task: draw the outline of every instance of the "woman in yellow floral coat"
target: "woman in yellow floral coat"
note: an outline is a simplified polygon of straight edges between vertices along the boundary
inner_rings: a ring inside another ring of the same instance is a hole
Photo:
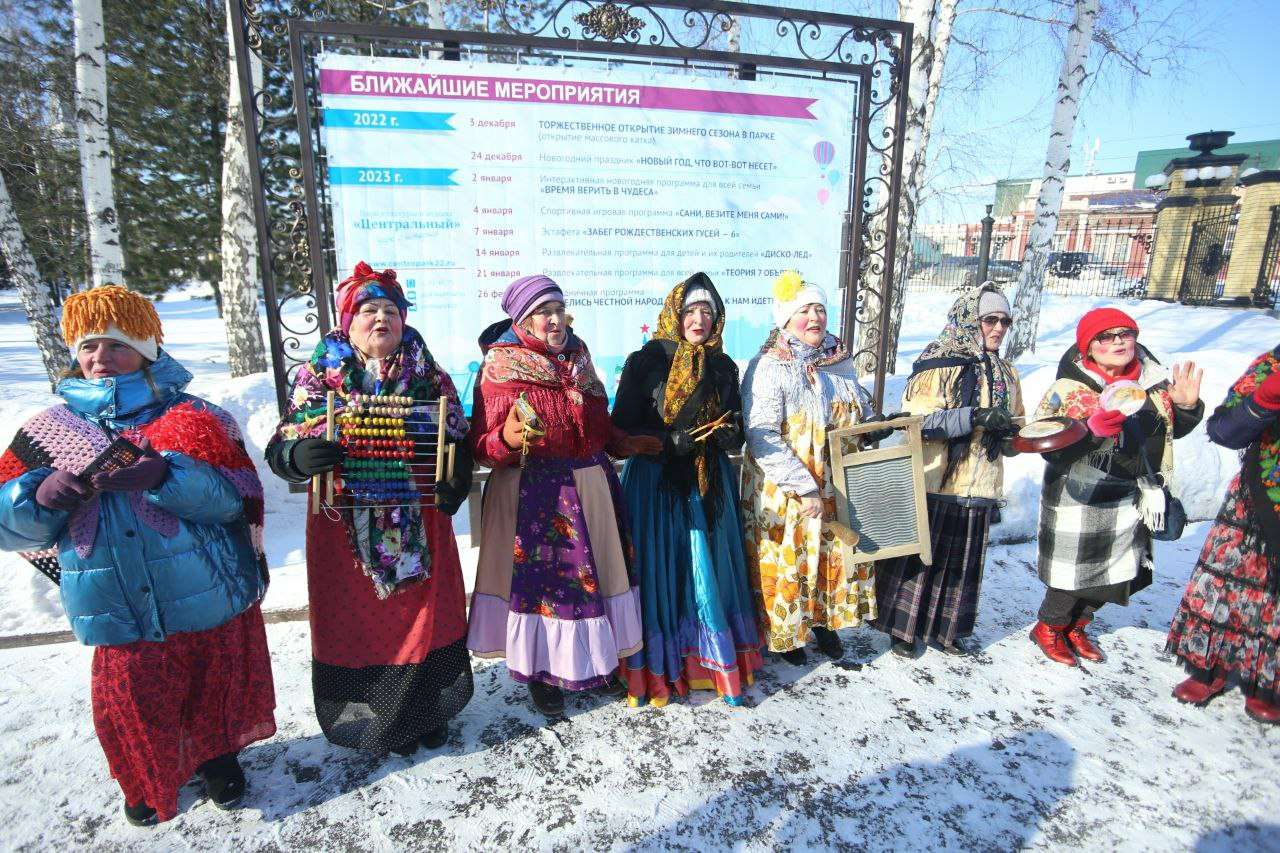
[[[820,651],[835,660],[843,656],[843,647],[835,629],[856,626],[877,615],[872,563],[845,566],[838,543],[822,519],[834,517],[835,493],[827,471],[826,433],[868,419],[870,398],[857,382],[851,356],[838,339],[827,333],[826,297],[821,288],[803,281],[799,274],[788,270],[775,282],[773,312],[776,327],[749,366],[741,386],[747,435],[742,484],[747,564],[760,605],[769,648],[793,664],[805,663],[805,647],[812,631]],[[888,436],[888,431],[864,436],[868,444]]]

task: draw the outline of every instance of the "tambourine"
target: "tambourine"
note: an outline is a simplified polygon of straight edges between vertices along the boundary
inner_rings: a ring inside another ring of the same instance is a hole
[[[1084,423],[1073,418],[1062,416],[1056,416],[1030,422],[1020,428],[1012,441],[1012,448],[1020,453],[1040,453],[1058,450],[1074,444],[1087,436],[1089,432]]]

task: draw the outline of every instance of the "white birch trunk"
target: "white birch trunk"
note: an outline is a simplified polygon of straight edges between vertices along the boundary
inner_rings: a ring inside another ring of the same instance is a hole
[[[49,290],[41,284],[34,259],[30,252],[2,173],[0,173],[0,250],[16,284],[21,303],[26,313],[51,384],[55,384],[60,372],[70,365],[68,350],[62,338]]]
[[[868,294],[858,334],[858,349],[874,350],[879,340],[882,311],[890,311],[890,321],[885,346],[884,368],[887,374],[895,371],[897,344],[904,306],[907,276],[911,259],[911,240],[914,230],[920,194],[926,174],[925,157],[932,117],[929,99],[935,59],[935,33],[939,0],[898,0],[898,18],[913,25],[912,52],[905,124],[903,135],[902,174],[894,255],[894,287],[888,304]],[[887,235],[887,223],[882,220],[869,222],[869,233]],[[868,366],[865,358],[859,364],[864,371]],[[881,275],[876,287],[883,287],[884,281]]]
[[[1019,273],[1017,292],[1013,308],[1016,321],[1011,331],[1006,357],[1013,361],[1026,352],[1034,352],[1046,269],[1063,197],[1065,180],[1070,164],[1071,143],[1078,114],[1080,93],[1087,74],[1086,66],[1089,48],[1099,12],[1100,0],[1075,0],[1073,21],[1069,31],[1058,83],[1056,100],[1043,171],[1043,176],[1027,246]]]
[[[428,0],[427,4],[428,16],[428,27],[436,29],[444,29],[444,0]],[[436,60],[443,58],[443,52],[437,49],[429,50],[429,58]],[[486,17],[489,8],[486,5]]]
[[[73,0],[75,36],[76,114],[83,194],[86,210],[92,286],[114,283],[123,284],[124,265],[114,200],[108,125],[105,37],[101,0]]]
[[[233,28],[237,26],[231,1],[227,0],[226,11],[229,54],[229,88],[222,174],[221,268],[222,315],[228,346],[230,373],[234,377],[265,371],[267,364],[258,311],[257,237],[250,177],[250,164],[244,138],[246,118],[237,69]],[[254,90],[260,88],[260,66],[255,55],[250,53],[252,79]]]

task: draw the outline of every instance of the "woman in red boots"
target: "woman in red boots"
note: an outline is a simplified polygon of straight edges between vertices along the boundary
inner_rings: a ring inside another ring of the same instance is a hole
[[[1162,527],[1166,495],[1160,486],[1173,480],[1173,441],[1188,434],[1204,416],[1198,392],[1202,373],[1191,362],[1166,370],[1138,340],[1139,328],[1133,318],[1118,309],[1102,308],[1088,312],[1077,325],[1076,342],[1061,358],[1056,379],[1041,402],[1035,417],[1067,416],[1086,422],[1090,434],[1072,446],[1046,454],[1039,531],[1039,576],[1048,588],[1030,637],[1052,661],[1075,667],[1078,657],[1101,662],[1105,655],[1084,631],[1096,610],[1106,603],[1127,604],[1129,597],[1150,584],[1152,567],[1151,529]],[[1141,409],[1128,416],[1103,404],[1104,391],[1119,382],[1135,383],[1147,393]]]
[[[1280,357],[1279,347],[1256,358],[1233,386],[1206,426],[1211,439],[1222,446],[1244,450],[1242,470],[1232,481],[1173,620],[1166,648],[1176,655],[1190,675],[1174,689],[1174,697],[1183,702],[1203,706],[1225,689],[1228,673],[1237,673],[1245,700],[1245,712],[1254,719],[1269,724],[1280,723],[1280,559]]]

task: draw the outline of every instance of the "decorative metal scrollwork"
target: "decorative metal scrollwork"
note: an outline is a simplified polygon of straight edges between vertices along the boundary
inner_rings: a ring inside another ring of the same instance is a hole
[[[604,5],[595,7],[589,11],[575,15],[572,19],[582,26],[584,35],[590,38],[597,34],[605,40],[612,41],[626,35],[634,39],[639,36],[639,30],[645,26],[645,22],[635,17],[613,2],[609,2]]]

